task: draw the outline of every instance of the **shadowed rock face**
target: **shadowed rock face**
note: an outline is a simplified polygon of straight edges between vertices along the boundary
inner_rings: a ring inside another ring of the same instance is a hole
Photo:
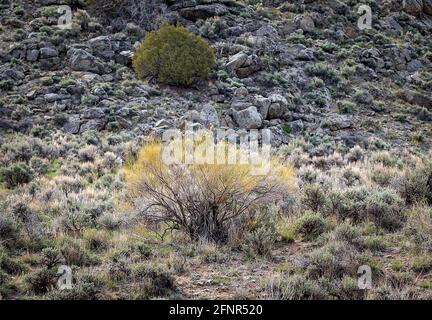
[[[230,8],[235,7],[241,7],[242,5],[236,1],[230,0],[197,0],[193,1],[171,1],[173,2],[168,1],[169,6],[170,5],[169,9],[173,11],[178,11],[178,12],[182,18],[193,21],[196,21],[200,19],[205,19],[218,16],[222,16],[230,12]]]
[[[179,14],[184,18],[188,20],[196,21],[199,19],[206,19],[211,17],[220,16],[225,14],[229,11],[226,6],[219,4],[212,4],[210,5],[199,5],[192,7],[184,8],[179,10]]]
[[[432,15],[432,0],[405,0],[402,5],[404,5],[404,9],[403,10],[409,14],[416,16],[420,16],[422,14]]]
[[[169,9],[173,11],[177,11],[181,17],[187,20],[194,21],[201,19],[206,19],[225,15],[230,12],[230,8],[235,7],[241,7],[241,5],[235,1],[229,0],[197,0],[193,1],[168,1],[169,6],[170,5]]]

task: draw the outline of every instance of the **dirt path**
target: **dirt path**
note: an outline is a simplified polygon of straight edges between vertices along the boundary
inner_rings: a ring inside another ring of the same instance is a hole
[[[265,279],[274,273],[286,269],[290,259],[304,251],[309,245],[297,243],[286,244],[274,250],[272,258],[266,259],[262,258],[258,259],[245,260],[241,254],[235,255],[228,260],[221,263],[203,263],[192,266],[189,272],[176,278],[178,284],[184,297],[188,299],[232,299],[236,298],[255,299],[265,298],[262,288]]]

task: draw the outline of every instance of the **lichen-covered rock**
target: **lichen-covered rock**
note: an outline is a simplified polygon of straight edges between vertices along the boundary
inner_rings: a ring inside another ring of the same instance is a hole
[[[257,71],[261,69],[260,62],[258,56],[254,55],[250,55],[250,56],[243,52],[239,52],[231,57],[226,65],[227,70],[235,75],[240,78],[245,78],[251,75]]]
[[[260,114],[255,107],[254,108],[253,106],[246,109],[239,111],[234,112],[233,117],[234,115],[234,119],[240,128],[245,129],[256,129],[261,128],[262,124],[262,118]]]
[[[200,122],[201,123],[205,126],[210,127],[208,126],[217,127],[220,125],[219,117],[217,112],[215,108],[212,104],[206,104],[202,109],[199,116]]]
[[[83,71],[90,72],[98,74],[105,74],[105,67],[102,61],[86,51],[82,49],[71,48],[68,53],[69,59],[69,63],[72,70],[79,71]]]

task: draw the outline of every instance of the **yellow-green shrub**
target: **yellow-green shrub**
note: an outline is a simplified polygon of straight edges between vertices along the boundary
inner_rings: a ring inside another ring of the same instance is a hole
[[[133,66],[140,79],[149,76],[156,78],[159,82],[174,85],[191,85],[195,80],[207,77],[215,62],[215,56],[213,50],[204,39],[191,33],[185,28],[179,25],[174,26],[164,23],[158,31],[154,31],[147,34],[144,40],[134,54],[133,62]]]
[[[194,162],[190,164],[164,164],[163,159],[163,143],[153,141],[145,144],[141,149],[136,160],[126,166],[124,173],[129,187],[128,194],[133,204],[145,220],[152,225],[163,224],[170,228],[180,230],[188,234],[192,240],[204,239],[209,241],[222,242],[227,241],[230,221],[238,221],[240,217],[246,217],[260,211],[261,207],[281,201],[287,192],[291,191],[293,172],[291,167],[281,162],[276,158],[270,159],[270,171],[264,175],[254,175],[254,164],[198,164]]]

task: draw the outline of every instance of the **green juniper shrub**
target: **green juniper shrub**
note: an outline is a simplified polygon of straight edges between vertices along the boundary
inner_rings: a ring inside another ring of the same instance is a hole
[[[44,248],[42,251],[42,260],[45,266],[49,269],[50,269],[61,263],[62,257],[61,252],[57,248],[53,248],[47,247],[49,248]]]
[[[133,60],[133,67],[140,78],[144,78],[150,76],[162,83],[173,85],[182,85],[189,86],[196,80],[206,78],[210,72],[215,62],[215,56],[213,50],[205,40],[191,33],[185,28],[179,25],[175,26],[164,23],[159,30],[148,33],[138,49],[136,51]]]

